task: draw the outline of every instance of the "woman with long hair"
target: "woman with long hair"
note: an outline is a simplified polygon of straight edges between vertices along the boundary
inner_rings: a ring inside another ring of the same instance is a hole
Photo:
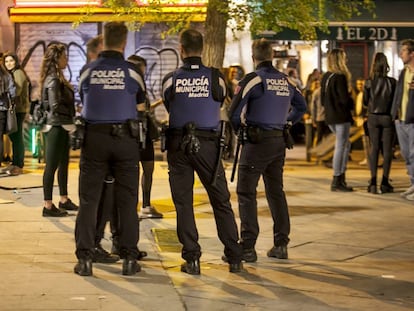
[[[17,122],[17,131],[9,135],[12,145],[12,163],[7,171],[10,175],[15,176],[20,174],[23,172],[25,151],[23,129],[23,124],[27,113],[30,107],[29,103],[30,103],[29,93],[30,81],[26,73],[20,65],[17,55],[11,52],[6,52],[3,56],[3,63],[5,67],[12,76],[16,87],[16,95],[14,99]]]
[[[69,142],[69,131],[74,130],[73,117],[75,116],[74,93],[73,88],[64,76],[63,71],[67,65],[66,45],[58,43],[49,45],[43,58],[40,75],[41,101],[46,111],[48,111],[46,124],[42,130],[45,134],[46,147],[45,158],[46,165],[44,170],[43,179],[44,206],[43,211],[43,216],[48,217],[60,217],[68,215],[67,210],[77,210],[78,206],[73,203],[68,197],[67,187],[70,145]],[[60,196],[60,200],[58,208],[54,205],[52,199],[55,170],[58,170],[58,180]]]
[[[325,120],[331,130],[335,135],[335,145],[333,159],[333,180],[331,184],[331,191],[340,191],[347,192],[354,190],[346,185],[345,174],[351,145],[349,140],[350,134],[350,128],[353,122],[352,111],[354,106],[354,102],[351,95],[352,90],[351,81],[351,74],[346,64],[347,60],[346,54],[344,50],[340,48],[335,48],[328,53],[328,71],[323,75],[321,83],[321,99],[325,109]]]
[[[11,103],[15,96],[15,91],[16,91],[12,76],[8,72],[4,67],[2,61],[0,64],[0,166],[3,159],[4,150],[3,149],[3,136],[6,132],[7,116],[7,111]]]
[[[390,68],[386,57],[384,53],[379,52],[375,54],[371,67],[369,79],[365,81],[363,96],[363,105],[367,108],[368,116],[367,122],[370,141],[370,148],[369,152],[371,179],[367,190],[371,193],[377,194],[377,175],[378,159],[382,143],[382,149],[384,161],[383,164],[383,175],[380,189],[382,193],[386,193],[393,192],[393,188],[389,182],[389,177],[392,159],[392,150],[395,132],[394,126],[391,115],[391,109],[396,86],[396,79],[388,76]]]

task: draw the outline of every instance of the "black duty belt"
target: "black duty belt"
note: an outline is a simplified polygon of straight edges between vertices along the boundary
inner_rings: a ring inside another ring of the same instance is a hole
[[[275,129],[273,130],[262,130],[262,137],[281,137],[285,134],[283,134],[283,130]]]
[[[128,131],[128,124],[126,123],[100,123],[98,124],[86,123],[86,129],[89,131],[104,133],[112,134],[114,130],[114,128],[117,128],[122,131]]]
[[[213,138],[218,138],[220,133],[218,131],[212,130],[201,130],[198,129],[194,130],[194,135],[198,137]],[[183,129],[176,129],[172,128],[174,129],[168,129],[167,131],[167,135],[174,136],[183,136],[187,134],[187,132]]]
[[[121,137],[130,136],[130,133],[128,123],[86,123],[86,129],[87,131],[96,132],[104,134],[109,134],[112,136]]]

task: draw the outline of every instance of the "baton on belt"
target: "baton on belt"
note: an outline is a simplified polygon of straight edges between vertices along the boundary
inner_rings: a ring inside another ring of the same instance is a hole
[[[219,140],[220,140],[220,144],[218,152],[218,155],[214,171],[213,176],[211,183],[212,186],[215,186],[217,179],[218,172],[221,165],[222,157],[222,155],[226,147],[225,140],[226,121],[221,120],[220,123],[221,127],[220,131],[220,135]]]
[[[240,148],[243,142],[243,127],[240,127],[240,128],[237,135],[237,145],[234,159],[233,164],[232,172],[230,180],[232,183],[234,180],[235,175],[238,162],[239,155],[240,151]]]

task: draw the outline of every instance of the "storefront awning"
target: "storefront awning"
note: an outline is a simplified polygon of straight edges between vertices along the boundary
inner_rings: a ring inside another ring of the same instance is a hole
[[[138,21],[142,23],[154,21],[154,15],[160,21],[172,21],[177,20],[177,16],[188,15],[190,21],[197,22],[201,22],[205,21],[207,0],[183,0],[167,1],[156,8],[147,4],[148,1],[141,0],[137,1],[138,7],[133,10],[134,14],[122,14],[122,12],[115,12],[108,8],[101,7],[101,0],[70,1],[66,0],[46,1],[24,0],[15,0],[15,5],[9,9],[9,16],[11,21],[15,23],[29,23],[72,22],[81,20],[85,22],[127,21]]]
[[[413,38],[414,30],[414,22],[380,22],[376,23],[368,22],[352,22],[345,24],[332,22],[329,23],[328,32],[324,32],[317,30],[317,40],[353,41],[396,41]],[[271,40],[301,40],[299,32],[291,29],[286,29],[278,33],[270,32],[261,33],[258,37],[265,37]]]

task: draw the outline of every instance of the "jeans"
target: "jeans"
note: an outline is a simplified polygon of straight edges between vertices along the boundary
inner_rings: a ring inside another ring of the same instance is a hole
[[[414,185],[414,123],[406,123],[402,121],[396,120],[395,125],[399,143],[401,153],[405,161],[408,173],[410,179],[411,185]]]
[[[336,137],[335,142],[335,146],[333,158],[333,162],[332,164],[334,172],[333,176],[339,176],[345,173],[349,156],[350,149],[351,145],[349,141],[351,122],[345,122],[347,123],[334,124],[330,124],[329,127]]]

